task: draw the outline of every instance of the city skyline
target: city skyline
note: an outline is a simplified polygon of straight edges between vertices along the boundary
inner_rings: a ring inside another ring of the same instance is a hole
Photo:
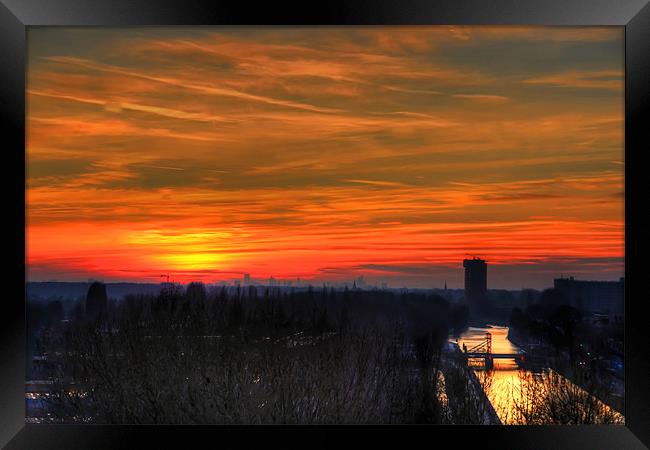
[[[429,285],[415,286],[411,285],[397,284],[388,279],[360,276],[334,280],[314,278],[293,278],[259,277],[246,273],[242,273],[238,276],[207,281],[191,280],[177,281],[169,274],[160,274],[160,281],[151,280],[143,282],[115,279],[94,278],[70,280],[60,280],[54,279],[32,280],[36,283],[63,283],[80,284],[97,282],[111,284],[138,284],[163,285],[167,283],[187,286],[192,283],[201,282],[208,286],[255,286],[300,287],[304,288],[311,287],[318,288],[323,286],[337,288],[351,288],[356,287],[364,289],[419,289],[464,291],[467,296],[468,273],[467,268],[463,266],[461,279],[457,280],[456,275],[449,280],[433,280]],[[545,285],[537,287],[523,286],[516,288],[506,288],[499,286],[491,286],[491,279],[486,278],[485,287],[486,291],[506,290],[515,292],[529,290],[544,291],[542,290],[557,288],[558,281],[575,281],[581,283],[619,283],[624,280],[624,276],[614,279],[579,279],[568,273],[562,273],[549,280]]]
[[[286,27],[101,29],[39,28],[28,32],[27,112],[27,268],[29,281],[98,279],[157,283],[166,272],[180,282],[234,279],[250,273],[253,278],[345,280],[360,276],[397,286],[463,288],[462,260],[473,254],[489,261],[489,289],[548,288],[561,273],[582,279],[617,280],[624,275],[623,167],[623,31],[618,27],[435,27]]]

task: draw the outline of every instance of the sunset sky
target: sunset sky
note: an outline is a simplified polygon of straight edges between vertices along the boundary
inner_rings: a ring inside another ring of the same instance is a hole
[[[624,268],[623,27],[433,27],[325,27],[61,28],[28,28],[27,144],[27,280],[83,281],[87,280],[159,282],[166,272],[177,282],[231,280],[249,272],[252,278],[304,279],[316,282],[349,280],[362,274],[371,282],[418,287],[463,287],[462,260],[472,254],[487,259],[489,288],[547,288],[562,274],[582,279],[617,280]]]

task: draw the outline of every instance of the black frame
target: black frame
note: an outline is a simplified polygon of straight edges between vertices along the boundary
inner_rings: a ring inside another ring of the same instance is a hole
[[[0,444],[9,449],[40,448],[121,448],[183,445],[205,439],[211,446],[244,447],[269,444],[331,447],[348,443],[348,431],[362,433],[363,445],[404,446],[424,439],[425,445],[441,445],[441,439],[451,438],[454,443],[502,448],[553,449],[640,449],[650,446],[650,362],[644,326],[643,233],[646,224],[642,201],[648,191],[642,179],[643,152],[649,150],[648,127],[644,122],[650,107],[650,7],[647,0],[465,0],[437,2],[433,0],[340,0],[298,5],[218,0],[112,0],[0,0],[0,122],[8,127],[3,135],[5,154],[11,156],[3,176],[8,231],[6,241],[12,244],[3,274],[11,289],[0,309]],[[26,27],[38,25],[105,26],[182,25],[236,25],[240,24],[317,25],[513,24],[522,25],[616,25],[625,27],[625,215],[626,303],[625,352],[626,426],[551,426],[533,427],[425,426],[267,427],[185,426],[24,425],[25,320],[24,313],[25,265],[25,153],[25,67]]]

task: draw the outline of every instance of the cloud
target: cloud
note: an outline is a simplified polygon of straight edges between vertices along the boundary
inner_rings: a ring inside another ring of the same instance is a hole
[[[462,99],[466,99],[475,101],[481,103],[500,104],[508,101],[509,99],[508,97],[499,95],[481,94],[454,94],[453,97]]]
[[[31,124],[39,124],[44,128],[40,130],[44,132],[46,128],[50,128],[68,137],[109,136],[143,136],[210,142],[211,141],[222,141],[219,137],[196,133],[183,133],[164,128],[150,128],[140,127],[136,125],[131,121],[118,119],[106,118],[95,121],[89,121],[74,117],[42,117],[32,116],[28,119]]]
[[[394,182],[378,180],[371,180],[351,179],[347,179],[343,182],[362,184],[373,186],[384,187],[389,187],[406,186],[402,183]]]
[[[449,27],[451,36],[462,41],[473,41],[477,42],[494,41],[509,41],[513,40],[520,41],[572,43],[589,42],[589,43],[600,42],[618,41],[622,40],[623,31],[622,27],[598,27],[584,26],[580,27],[534,26],[516,26],[509,25],[505,26],[457,26]]]
[[[185,170],[185,169],[178,167],[162,166],[152,165],[140,164],[136,164],[138,165],[133,165],[131,166],[138,167],[142,167],[149,168],[166,170],[181,171]]]
[[[417,89],[390,82],[391,78],[405,78],[427,80],[449,85],[470,85],[483,84],[492,81],[488,76],[475,70],[460,70],[452,66],[437,64],[423,58],[414,58],[401,54],[392,54],[380,44],[391,42],[385,33],[371,32],[372,37],[376,38],[379,51],[351,44],[348,33],[330,33],[331,40],[314,46],[281,44],[248,39],[242,36],[232,36],[228,39],[217,33],[207,35],[195,40],[181,39],[164,40],[142,39],[135,42],[128,42],[126,50],[144,58],[167,58],[171,55],[185,55],[189,52],[197,57],[219,58],[227,61],[233,71],[241,75],[238,79],[228,78],[228,82],[250,87],[270,79],[281,79],[290,78],[294,83],[310,77],[328,80],[337,84],[348,83],[413,94],[440,94],[436,89]],[[396,27],[391,35],[398,39],[425,43],[420,48],[430,48],[432,42],[431,35],[436,29],[427,30],[422,38],[414,38],[418,31],[411,29],[407,32]]]
[[[320,107],[308,104],[246,93],[232,89],[216,87],[214,85],[202,83],[193,83],[183,79],[166,77],[146,74],[131,70],[121,67],[98,63],[86,59],[70,57],[49,57],[48,60],[67,65],[76,65],[90,69],[105,72],[131,76],[182,88],[201,92],[207,94],[222,96],[233,97],[248,101],[260,102],[278,106],[324,113],[330,113],[340,111],[332,108]]]
[[[396,283],[429,286],[460,271],[459,265],[467,251],[485,256],[496,271],[541,284],[560,263],[603,277],[621,270],[624,240],[622,159],[623,153],[622,91],[612,88],[623,79],[616,61],[606,60],[622,32],[609,29],[522,27],[348,27],[321,29],[230,28],[223,29],[93,32],[52,29],[35,30],[28,75],[27,160],[28,260],[38,273],[139,279],[167,271],[211,282],[226,274],[248,273],[261,277],[345,277],[352,272],[390,278]],[[553,58],[553,74],[497,52],[523,40]],[[597,70],[584,70],[585,49],[604,50]],[[535,267],[526,272],[510,269],[518,265]],[[485,60],[487,48],[495,58]]]
[[[570,70],[564,72],[531,78],[522,81],[523,83],[530,84],[546,85],[567,88],[596,89],[619,90],[623,90],[623,73],[619,70],[579,71],[574,70]]]

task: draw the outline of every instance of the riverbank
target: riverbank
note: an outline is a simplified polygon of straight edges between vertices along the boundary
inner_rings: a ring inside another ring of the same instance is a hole
[[[614,376],[607,373],[603,374],[602,371],[596,371],[594,375],[588,377],[582,376],[577,376],[574,364],[567,352],[559,352],[551,346],[540,340],[530,340],[525,338],[512,329],[509,330],[507,339],[527,352],[527,365],[535,362],[535,369],[544,367],[549,368],[596,397],[600,401],[620,414],[624,416],[624,384]]]
[[[486,393],[486,386],[473,369],[467,365],[459,346],[454,342],[448,342],[443,353],[443,362],[441,366],[441,372],[444,380],[445,396],[448,406],[450,423],[461,425],[473,424],[488,425],[500,425],[501,421]]]

